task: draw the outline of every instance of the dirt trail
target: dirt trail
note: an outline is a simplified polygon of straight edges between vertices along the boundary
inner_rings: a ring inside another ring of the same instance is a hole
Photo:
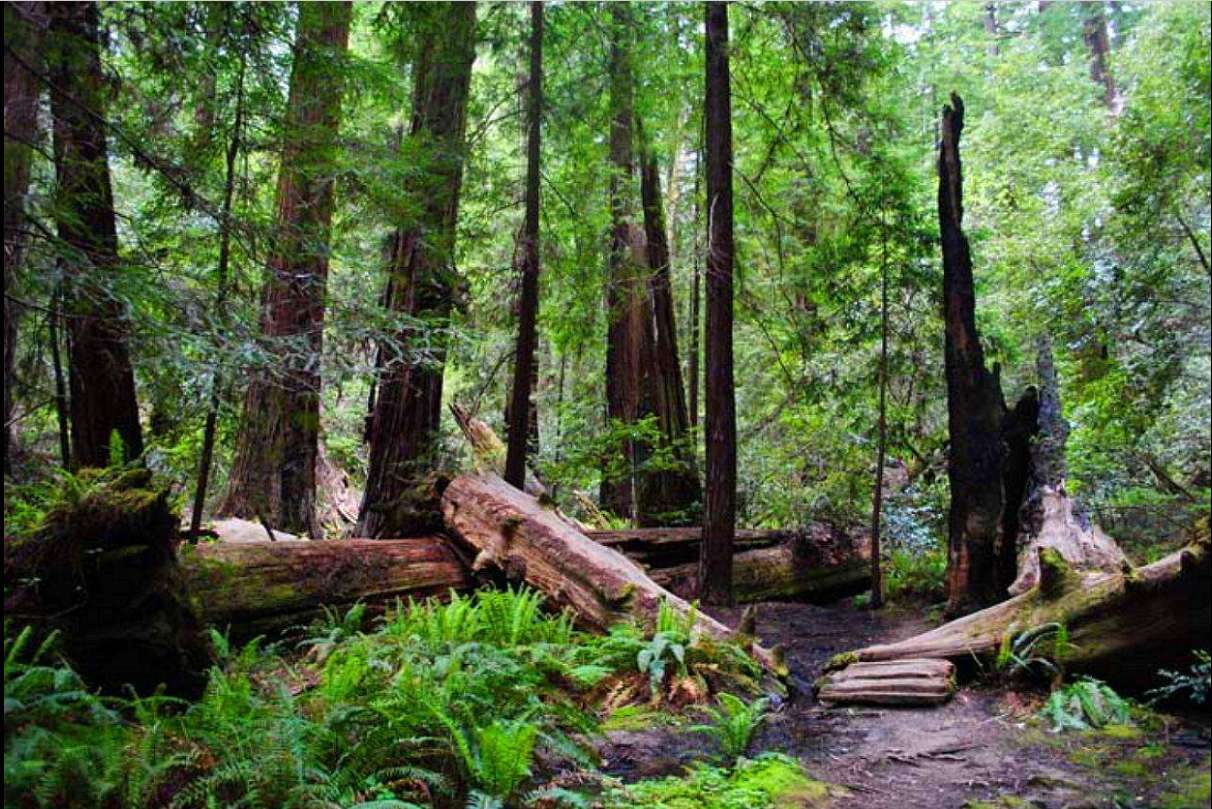
[[[805,694],[782,705],[768,720],[753,744],[753,751],[777,750],[800,758],[813,777],[848,788],[851,795],[832,804],[839,809],[947,809],[963,807],[1053,807],[1061,809],[1088,807],[1207,807],[1207,793],[1191,788],[1201,776],[1207,784],[1208,752],[1207,722],[1173,721],[1149,733],[1114,736],[1101,733],[1054,736],[1026,720],[1034,710],[1033,695],[967,686],[947,705],[936,708],[827,708]],[[758,610],[758,632],[763,644],[784,644],[793,675],[811,684],[830,655],[872,643],[901,640],[929,627],[924,611],[887,610],[875,613],[846,606],[825,607],[797,604],[762,604]],[[609,770],[629,780],[675,772],[684,764],[705,758],[702,737],[669,727],[612,734],[606,750]],[[740,618],[738,610],[720,610],[714,614],[731,625]],[[1174,797],[1185,789],[1188,798]]]

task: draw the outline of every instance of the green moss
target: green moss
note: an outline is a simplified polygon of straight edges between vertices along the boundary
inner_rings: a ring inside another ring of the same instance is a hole
[[[829,659],[824,668],[825,672],[840,670],[852,664],[859,662],[858,654],[853,651],[840,653],[834,655]]]
[[[1143,735],[1143,731],[1139,728],[1132,725],[1122,724],[1111,724],[1103,727],[1099,732],[1103,735],[1112,739],[1123,740],[1133,740],[1140,739]]]
[[[1037,805],[1016,795],[1004,794],[992,800],[977,800],[969,801],[964,804],[964,809],[1032,809]]]
[[[1210,777],[1210,760],[1207,757],[1199,767],[1185,767],[1176,769],[1167,780],[1171,783],[1159,798],[1157,805],[1160,809],[1206,809],[1212,802],[1212,777]]]
[[[1144,780],[1148,779],[1151,773],[1149,765],[1135,760],[1124,760],[1115,763],[1113,768],[1115,772],[1123,776],[1137,780]]]
[[[827,806],[833,798],[845,795],[846,791],[808,777],[798,761],[781,754],[765,754],[753,760],[742,759],[733,771],[707,766],[697,766],[686,777],[674,777],[645,781],[613,790],[604,796],[603,809],[631,809],[635,807],[647,807],[653,809],[808,809]]]

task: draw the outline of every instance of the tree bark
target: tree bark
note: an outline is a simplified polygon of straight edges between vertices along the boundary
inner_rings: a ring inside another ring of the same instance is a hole
[[[1037,351],[1038,401],[1038,431],[1034,440],[1028,443],[1029,473],[1025,496],[1017,513],[1016,526],[1019,530],[1016,551],[1017,576],[1008,587],[1009,592],[1016,595],[1027,591],[1038,582],[1040,574],[1038,563],[1040,548],[1052,548],[1072,567],[1087,570],[1115,571],[1128,562],[1120,547],[1096,525],[1085,511],[1066,491],[1067,476],[1065,451],[1069,428],[1063,414],[1056,371],[1049,339],[1045,336],[1039,339]]]
[[[418,599],[470,588],[473,583],[465,566],[444,537],[422,536],[393,541],[351,540],[316,542],[301,540],[238,542],[223,541],[204,543],[183,549],[180,558],[191,597],[204,621],[221,629],[230,628],[234,637],[243,639],[303,624],[321,613],[322,607],[346,608],[360,601],[379,611],[401,600]]]
[[[459,476],[448,485],[442,497],[443,512],[450,531],[477,552],[472,572],[491,567],[503,570],[509,579],[526,583],[544,593],[555,607],[570,607],[583,625],[602,631],[621,620],[632,618],[652,627],[662,602],[685,615],[692,609],[687,602],[654,583],[637,564],[616,551],[596,543],[537,500],[509,485],[493,473]],[[722,623],[696,611],[694,633],[722,639],[733,635]],[[781,676],[787,671],[779,653],[755,646],[752,653],[770,672]]]
[[[539,303],[540,241],[540,170],[542,97],[542,75],[543,3],[537,0],[531,4],[530,69],[528,117],[526,203],[522,250],[523,264],[512,394],[508,425],[508,443],[504,474],[505,480],[519,489],[524,486],[532,412],[532,386],[535,380],[536,320]]]
[[[888,339],[889,335],[888,279],[886,231],[882,226],[882,249],[880,273],[881,335],[878,381],[878,411],[876,473],[873,490],[871,524],[870,581],[870,606],[874,609],[882,608],[884,600],[881,551],[881,529],[887,437],[887,412],[886,403],[888,379],[887,368]]]
[[[640,269],[645,259],[638,229],[633,222],[634,130],[634,83],[631,40],[633,36],[632,8],[626,3],[611,4],[610,97],[610,187],[611,239],[608,260],[606,299],[608,322],[606,361],[606,418],[613,425],[628,427],[650,412],[650,401],[646,399],[645,358],[647,345],[652,341],[650,301]],[[621,463],[610,464],[604,469],[600,493],[602,507],[622,517],[634,519],[638,506],[636,471],[646,460],[644,448],[628,438],[620,450]]]
[[[852,534],[819,524],[770,547],[761,547],[735,552],[733,559],[733,589],[735,600],[740,603],[780,600],[792,600],[823,604],[866,591],[870,582],[870,547],[865,536]],[[673,566],[650,568],[648,572],[653,581],[683,598],[698,598],[697,561]],[[629,552],[630,558],[636,558],[637,553]],[[596,532],[586,532],[593,539]]]
[[[1115,81],[1108,62],[1110,47],[1106,18],[1101,3],[1091,3],[1086,5],[1087,14],[1083,19],[1083,39],[1089,51],[1089,69],[1091,80],[1102,88],[1102,100],[1107,109],[1116,114],[1120,111],[1120,100]]]
[[[4,36],[5,44],[4,67],[4,287],[4,475],[10,473],[11,426],[20,307],[14,302],[16,274],[23,264],[26,250],[25,221],[25,200],[29,189],[31,162],[38,136],[37,118],[39,91],[37,79],[18,59],[29,65],[37,65],[40,59],[42,34],[46,24],[46,11],[42,2],[13,2],[4,4]]]
[[[704,522],[698,589],[705,604],[727,604],[732,602],[732,549],[735,527],[736,473],[736,434],[732,339],[733,311],[733,277],[732,154],[727,3],[706,3],[706,89],[705,112],[708,239],[707,244],[706,409],[706,476]]]
[[[674,459],[673,468],[649,471],[641,476],[638,497],[637,524],[644,526],[690,524],[701,521],[700,488],[690,436],[685,393],[682,381],[677,342],[675,312],[671,281],[671,268],[658,168],[655,155],[645,138],[641,137],[641,194],[648,261],[653,333],[652,350],[646,362],[650,369],[647,378],[652,390],[650,395],[661,432],[659,450],[667,451]]]
[[[1206,644],[1212,629],[1212,555],[1207,537],[1148,566],[1085,575],[1072,571],[1060,555],[1048,547],[1038,551],[1039,582],[1033,588],[1010,599],[901,642],[868,647],[836,657],[830,665],[837,668],[856,662],[900,660],[914,658],[948,658],[961,665],[993,658],[1008,639],[1012,640],[1024,632],[1055,623],[1065,626],[1069,642],[1052,651],[1055,661],[1070,671],[1093,674],[1119,686],[1140,689],[1158,685],[1158,668],[1186,668],[1191,647]]]
[[[441,525],[434,492],[425,484],[424,475],[437,461],[446,342],[444,333],[454,305],[454,244],[462,170],[467,97],[475,51],[476,20],[474,3],[442,3],[423,6],[425,21],[414,71],[413,113],[410,137],[424,153],[423,170],[407,190],[420,208],[415,220],[398,226],[392,248],[388,309],[424,321],[429,329],[429,356],[424,359],[411,328],[402,329],[395,337],[397,344],[416,356],[393,357],[384,361],[370,427],[370,463],[357,534],[372,537],[420,533]]]
[[[951,498],[948,522],[947,614],[958,615],[996,602],[1004,592],[997,586],[995,561],[1004,504],[1002,421],[1005,408],[998,377],[987,370],[975,322],[975,301],[971,255],[962,227],[962,174],[959,145],[963,124],[963,104],[959,97],[952,93],[952,105],[943,108],[938,169],[939,176],[938,207],[942,248],[946,370],[950,451],[948,470]]]
[[[319,536],[315,515],[315,474],[319,432],[320,363],[342,93],[343,68],[339,63],[347,47],[352,7],[349,2],[319,2],[300,5],[277,197],[276,238],[262,295],[261,331],[282,366],[257,372],[247,388],[231,476],[220,514],[263,517],[287,530]]]
[[[111,436],[115,434],[121,439],[123,461],[140,457],[143,447],[133,371],[128,346],[128,329],[119,292],[113,288],[123,272],[120,261],[106,144],[105,98],[106,90],[100,55],[99,9],[96,3],[51,3],[49,55],[57,194],[57,231],[68,252],[65,258],[64,313],[68,321],[68,356],[73,463],[80,467],[105,467],[111,462]]]

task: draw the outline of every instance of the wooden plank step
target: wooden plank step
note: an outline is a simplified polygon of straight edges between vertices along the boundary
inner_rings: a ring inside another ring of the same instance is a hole
[[[942,704],[950,699],[956,689],[954,665],[950,661],[931,659],[911,659],[874,663],[856,663],[825,676],[818,682],[817,699],[824,703],[835,704],[928,705]]]

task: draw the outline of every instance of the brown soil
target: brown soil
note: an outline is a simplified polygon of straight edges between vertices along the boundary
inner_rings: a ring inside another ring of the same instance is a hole
[[[1206,719],[1164,719],[1161,726],[1125,739],[1098,732],[1057,736],[1030,719],[1040,702],[1040,695],[988,684],[964,687],[950,703],[936,708],[824,707],[808,693],[797,694],[774,711],[756,737],[752,751],[780,751],[799,758],[815,778],[846,787],[851,795],[834,803],[834,807],[873,809],[952,809],[983,801],[993,807],[1183,807],[1196,804],[1165,798],[1197,769],[1207,772],[1209,744]],[[798,604],[765,604],[758,609],[758,632],[765,645],[784,644],[795,683],[811,684],[830,655],[876,642],[891,642],[911,636],[931,626],[925,610],[888,609],[875,612],[840,605],[829,608]],[[629,780],[680,772],[685,764],[713,756],[702,736],[675,727],[611,732],[602,751],[606,771]],[[729,625],[739,619],[739,610],[712,611]]]

